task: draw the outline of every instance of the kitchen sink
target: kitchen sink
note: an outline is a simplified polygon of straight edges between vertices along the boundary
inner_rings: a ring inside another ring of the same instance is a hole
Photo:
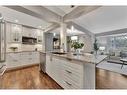
[[[53,54],[60,54],[58,55],[68,54],[65,52],[50,52]]]

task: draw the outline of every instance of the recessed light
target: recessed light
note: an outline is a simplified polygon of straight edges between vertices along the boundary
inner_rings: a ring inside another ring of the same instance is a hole
[[[19,22],[16,18],[15,22],[18,23]]]

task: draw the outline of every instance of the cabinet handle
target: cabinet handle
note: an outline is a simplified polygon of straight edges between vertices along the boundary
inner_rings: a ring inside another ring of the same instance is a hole
[[[67,85],[72,86],[72,84],[66,81],[65,80],[66,84],[69,84]]]
[[[72,72],[67,70],[65,70],[67,73],[72,74]]]

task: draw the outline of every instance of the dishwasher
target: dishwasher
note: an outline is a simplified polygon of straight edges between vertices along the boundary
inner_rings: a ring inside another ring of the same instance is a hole
[[[46,73],[46,53],[44,53],[40,52],[40,58],[39,71],[42,72]]]

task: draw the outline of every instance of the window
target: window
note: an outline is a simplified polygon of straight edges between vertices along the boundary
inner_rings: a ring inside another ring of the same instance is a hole
[[[99,46],[105,46],[107,50],[122,50],[126,49],[127,51],[127,34],[122,34],[124,35],[119,35],[105,36],[96,38],[98,39],[98,42]]]
[[[73,41],[77,41],[78,40],[78,36],[71,36],[71,40]]]

